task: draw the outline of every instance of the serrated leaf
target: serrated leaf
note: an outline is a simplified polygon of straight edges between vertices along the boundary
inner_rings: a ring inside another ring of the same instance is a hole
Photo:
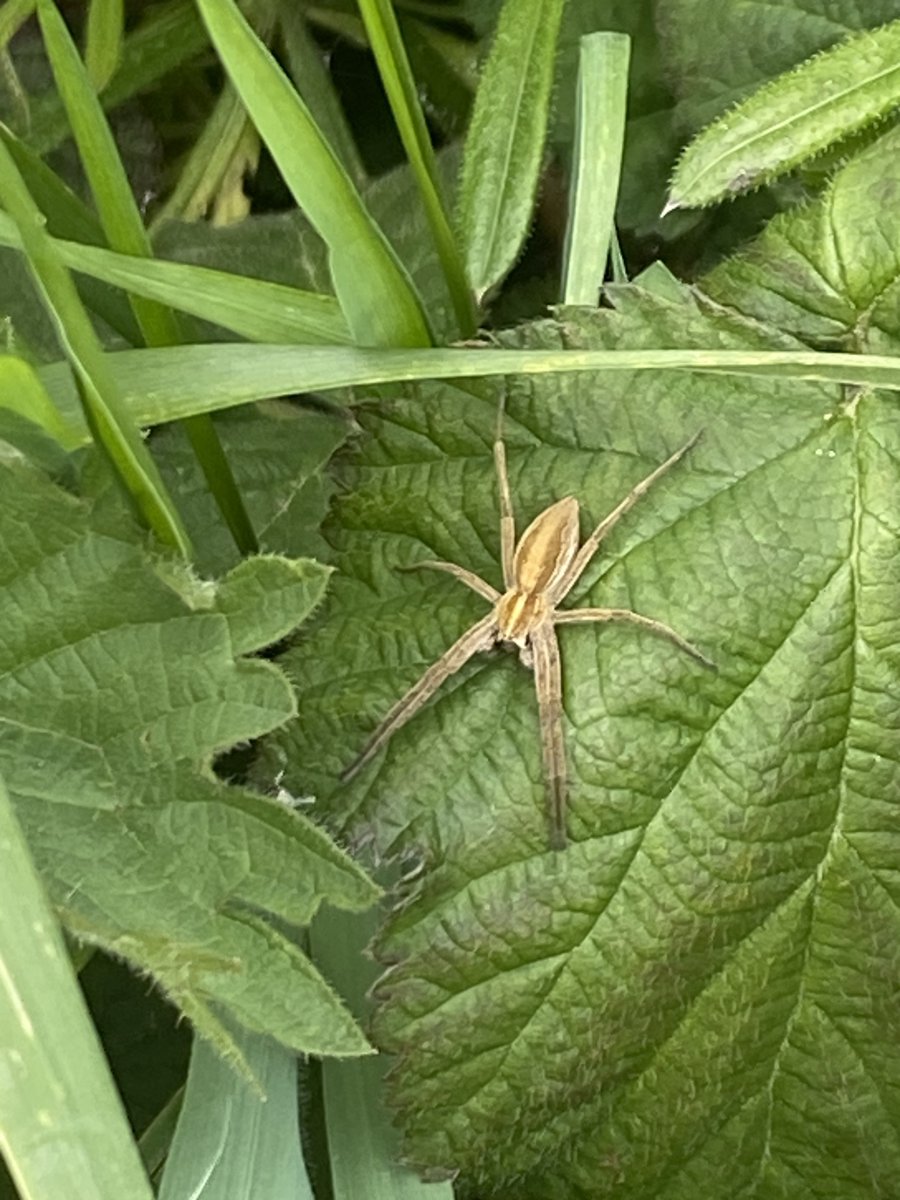
[[[763,84],[855,32],[876,27],[897,19],[897,6],[891,0],[793,0],[784,0],[777,4],[748,5],[739,0],[723,0],[717,5],[715,22],[709,20],[709,6],[702,0],[658,0],[656,11],[663,61],[678,101],[677,116],[683,128],[697,130]]]
[[[791,332],[809,344],[883,353],[897,350],[900,336],[900,254],[894,233],[900,214],[900,129],[893,129],[842,168],[818,201],[775,218],[749,246],[704,277],[699,286],[720,303]]]
[[[850,38],[773,80],[704,130],[687,148],[675,168],[666,209],[705,206],[780,177],[836,143],[877,122],[900,103],[900,20]]]
[[[487,381],[421,387],[359,414],[370,436],[348,466],[327,532],[339,569],[314,635],[284,659],[299,688],[300,722],[271,738],[268,763],[330,795],[331,820],[385,852],[421,852],[425,870],[405,885],[377,952],[390,967],[379,988],[378,1044],[399,1056],[392,1084],[408,1157],[426,1168],[462,1171],[461,1192],[519,1200],[665,1200],[806,1197],[863,1200],[892,1191],[897,1174],[898,978],[896,965],[898,837],[890,806],[897,779],[895,703],[900,680],[898,425],[894,398],[814,383],[626,373],[508,381],[506,434],[519,528],[552,500],[571,493],[583,503],[582,529],[608,511],[638,478],[701,427],[704,440],[613,532],[570,603],[623,605],[670,623],[719,663],[714,677],[665,642],[620,626],[561,630],[571,848],[551,853],[532,679],[509,652],[480,657],[463,670],[350,787],[334,781],[392,702],[485,608],[449,576],[395,570],[424,558],[453,559],[500,583],[497,496],[490,451],[499,389]],[[673,302],[618,288],[615,313],[567,312],[503,340],[530,346],[784,346],[786,335],[692,300]]]
[[[102,946],[152,975],[222,1053],[234,1048],[216,1010],[222,1008],[243,1025],[306,1051],[343,1054],[365,1053],[366,1041],[334,994],[299,950],[261,914],[293,926],[308,923],[322,900],[354,909],[366,907],[378,892],[359,868],[318,829],[279,801],[219,782],[209,770],[213,756],[285,722],[294,712],[294,698],[284,675],[272,663],[242,658],[290,632],[321,599],[328,570],[314,563],[271,558],[248,560],[218,584],[201,584],[179,562],[152,563],[138,544],[111,530],[110,521],[28,469],[0,469],[0,760],[30,845],[61,917],[76,937]],[[248,596],[265,585],[265,601],[255,613],[248,608]]]
[[[216,430],[234,469],[235,477],[263,550],[296,557],[327,558],[328,548],[319,531],[334,484],[323,469],[351,429],[346,416],[281,401],[271,401],[217,415]],[[153,449],[163,477],[175,497],[186,526],[198,550],[196,565],[204,572],[217,574],[239,563],[238,551],[221,521],[182,429],[169,425],[154,434]]]

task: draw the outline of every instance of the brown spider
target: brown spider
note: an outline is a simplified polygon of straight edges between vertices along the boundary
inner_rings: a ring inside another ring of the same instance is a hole
[[[522,663],[535,672],[544,771],[551,812],[551,845],[556,849],[565,848],[567,775],[563,735],[561,663],[555,625],[624,620],[663,635],[703,665],[715,670],[714,664],[673,629],[660,622],[626,609],[586,608],[559,611],[558,607],[584,572],[606,534],[664,473],[681,460],[699,439],[699,432],[638,484],[596,527],[579,549],[579,502],[570,496],[555,502],[534,519],[517,542],[504,446],[499,429],[493,448],[499,491],[503,579],[506,590],[502,595],[474,572],[451,562],[427,560],[412,567],[447,571],[493,605],[490,612],[468,629],[419,679],[390,710],[353,763],[340,776],[345,781],[353,777],[430,698],[449,676],[458,671],[472,656],[501,642],[517,646]]]

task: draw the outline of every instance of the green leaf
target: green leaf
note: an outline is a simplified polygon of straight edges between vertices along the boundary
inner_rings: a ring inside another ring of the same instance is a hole
[[[479,300],[507,274],[522,248],[530,226],[546,134],[558,30],[563,6],[562,0],[505,0],[492,46],[478,88],[466,142],[459,192],[457,226],[466,249],[466,262],[471,283]]]
[[[412,72],[391,0],[360,0],[360,8],[368,38],[402,143],[420,194],[429,229],[453,302],[457,325],[457,338],[472,337],[477,323],[472,293],[460,252],[453,234],[442,194],[437,161],[419,99],[417,82]]]
[[[366,211],[348,175],[317,127],[307,107],[241,15],[233,0],[197,0],[211,37],[247,109],[296,200],[329,247],[331,272],[337,296],[356,341],[364,345],[429,345],[430,337],[419,300],[387,240]]]
[[[675,169],[666,210],[705,206],[776,179],[836,143],[880,120],[900,103],[900,21],[851,37],[766,85],[703,131],[687,148]]]
[[[678,99],[677,117],[683,129],[697,130],[768,81],[855,32],[870,29],[897,19],[895,0],[810,0],[783,0],[779,4],[748,5],[741,0],[722,0],[717,4],[715,21],[709,21],[709,7],[705,0],[659,0],[656,10],[663,64]]]
[[[169,0],[152,8],[147,16],[124,39],[117,70],[102,94],[102,105],[109,112],[128,99],[150,89],[166,75],[208,48],[208,37],[197,12],[194,0]],[[31,102],[32,122],[28,143],[40,154],[45,154],[59,146],[70,134],[68,122],[61,98],[56,89],[51,89]]]
[[[897,783],[894,695],[900,688],[898,425],[895,398],[818,383],[628,372],[505,381],[505,428],[518,529],[559,496],[577,496],[587,531],[654,465],[701,428],[704,440],[613,531],[568,604],[625,606],[671,624],[718,663],[715,676],[652,634],[617,625],[561,629],[566,744],[570,777],[569,850],[550,852],[533,680],[511,652],[477,657],[415,717],[355,782],[339,788],[336,778],[401,693],[485,610],[484,602],[444,574],[396,570],[428,557],[457,561],[499,586],[499,522],[491,446],[501,388],[486,381],[421,387],[358,414],[369,435],[345,466],[341,493],[325,531],[339,567],[315,635],[284,659],[298,685],[301,722],[273,735],[263,764],[323,794],[344,836],[371,838],[378,853],[415,854],[424,866],[402,885],[377,953],[390,968],[378,988],[377,1044],[400,1057],[391,1077],[408,1158],[429,1169],[461,1170],[464,1192],[530,1200],[701,1196],[712,1199],[890,1195],[900,1165],[896,1137],[897,1024],[898,837],[889,802]],[[619,287],[613,312],[568,311],[502,339],[527,346],[780,346],[785,335],[690,298],[674,302]]]
[[[600,34],[583,37],[579,56],[576,129],[563,274],[563,300],[569,304],[596,304],[605,273],[615,214],[624,133],[630,42],[623,34]]]
[[[234,410],[216,417],[216,430],[234,466],[236,478],[263,550],[296,557],[310,556],[326,560],[329,550],[319,531],[334,486],[324,467],[344,440],[350,427],[345,416],[273,400],[248,408]],[[162,475],[175,496],[187,528],[198,549],[196,564],[200,571],[217,574],[237,564],[239,557],[233,542],[222,525],[182,429],[171,424],[154,434],[153,447]]]
[[[423,1182],[408,1166],[400,1165],[397,1132],[392,1124],[386,1102],[385,1075],[390,1062],[383,1056],[322,1063],[322,1087],[334,1200],[452,1200],[453,1190],[450,1182]],[[368,1024],[372,1007],[369,991],[379,972],[366,952],[377,932],[378,912],[374,909],[364,914],[347,914],[323,908],[310,928],[310,946],[312,957],[338,989],[360,1021]]]
[[[292,691],[282,673],[268,662],[243,658],[289,633],[321,599],[328,570],[308,560],[250,559],[218,583],[199,581],[178,561],[151,562],[137,541],[110,522],[109,503],[92,509],[28,470],[0,468],[0,627],[6,631],[0,655],[0,760],[29,842],[58,912],[73,935],[117,954],[152,976],[219,1051],[239,1058],[219,1012],[300,1051],[343,1054],[365,1053],[366,1041],[339,1001],[281,928],[307,924],[322,901],[359,910],[372,902],[378,890],[335,844],[287,804],[219,781],[210,770],[213,757],[286,721],[296,711]]]
[[[195,1037],[183,1106],[159,1191],[159,1200],[259,1200],[314,1200],[300,1149],[296,1056],[262,1036],[235,1030],[233,1035],[253,1076],[253,1083],[237,1075],[210,1045]]]
[[[317,347],[224,345],[175,347],[158,350],[128,351],[109,356],[112,373],[138,423],[151,426],[203,412],[216,412],[260,398],[278,397],[300,392],[423,380],[485,378],[514,374],[533,376],[558,376],[627,370],[655,373],[674,369],[730,375],[816,380],[900,390],[900,357],[817,352],[799,348],[789,338],[783,343],[791,349],[669,349],[595,350],[557,346],[544,350],[364,350]],[[77,421],[74,390],[66,368],[59,363],[38,371],[45,386],[68,420]],[[197,392],[196,379],[203,378],[203,394]]]
[[[111,376],[107,360],[70,277],[44,227],[44,217],[32,199],[6,145],[0,139],[0,200],[16,225],[36,285],[71,369],[85,422],[89,423],[104,454],[148,527],[163,541],[187,556],[189,548],[183,527],[136,427],[129,420]]]
[[[22,1193],[47,1200],[119,1200],[124,1196],[149,1200],[153,1194],[140,1163],[124,1113],[52,911],[32,862],[3,781],[0,777],[0,907],[4,913],[0,955],[0,1028],[4,1029],[0,1057],[0,1120],[3,1130],[3,1156]]]
[[[900,218],[900,203],[895,198],[900,188],[900,129],[893,129],[841,169],[818,201],[775,218],[752,244],[703,278],[700,287],[720,303],[784,329],[812,345],[829,346],[879,353],[896,351],[900,345],[900,251],[893,233]]]
[[[93,86],[99,93],[105,87],[117,68],[121,54],[124,34],[124,0],[90,0],[86,23],[85,61]]]

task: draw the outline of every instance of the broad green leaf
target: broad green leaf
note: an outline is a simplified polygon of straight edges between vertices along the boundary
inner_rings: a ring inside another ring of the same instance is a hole
[[[150,974],[220,1052],[238,1055],[218,1015],[223,1010],[245,1027],[268,1033],[292,1048],[317,1053],[365,1053],[365,1039],[329,988],[281,928],[307,924],[322,901],[358,910],[370,904],[378,891],[342,851],[288,804],[218,781],[211,772],[212,757],[274,728],[296,711],[292,691],[277,667],[246,656],[287,635],[321,599],[328,571],[314,562],[270,557],[248,559],[219,582],[199,581],[180,561],[149,561],[133,531],[112,520],[110,502],[92,508],[25,469],[2,468],[0,480],[0,761],[31,848],[60,917],[76,937],[103,947]]]
[[[235,1029],[234,1036],[253,1075],[253,1083],[237,1075],[207,1042],[195,1038],[181,1113],[158,1194],[160,1200],[287,1200],[314,1200],[300,1147],[296,1056],[261,1035]]]
[[[506,275],[518,256],[529,230],[545,142],[558,31],[563,5],[562,0],[505,0],[489,55],[477,91],[465,147],[458,202],[457,226],[463,243],[470,280],[479,300]]]
[[[900,218],[900,130],[893,129],[841,169],[818,201],[775,218],[751,245],[703,278],[701,287],[719,302],[787,330],[811,344],[885,353],[898,349],[900,335],[900,253],[894,233]]]
[[[47,1200],[119,1200],[123,1196],[149,1200],[152,1195],[95,1030],[92,1025],[55,918],[29,854],[4,783],[0,777],[0,906],[3,918],[0,952],[0,1122],[2,1155],[22,1195]]]
[[[611,240],[620,172],[625,119],[630,41],[621,34],[591,34],[582,39],[578,70],[577,115],[563,273],[563,300],[569,304],[596,304],[604,277]]]
[[[851,37],[772,81],[706,128],[688,147],[675,168],[666,210],[708,205],[778,178],[836,143],[879,121],[900,103],[900,20]]]
[[[358,411],[368,436],[342,470],[342,491],[325,530],[339,569],[315,630],[283,660],[298,684],[301,720],[270,738],[263,766],[322,795],[344,837],[372,839],[378,852],[417,856],[423,867],[404,883],[377,950],[389,970],[378,987],[377,1044],[399,1057],[391,1077],[408,1159],[430,1170],[461,1170],[462,1193],[520,1200],[719,1200],[889,1196],[900,1169],[894,1082],[900,1069],[896,862],[900,844],[889,802],[897,783],[894,695],[900,688],[899,430],[895,397],[816,382],[626,372],[421,387]],[[571,493],[581,501],[585,532],[654,465],[701,428],[704,439],[610,534],[568,604],[626,606],[671,624],[718,663],[718,675],[704,671],[665,640],[621,625],[561,629],[565,734],[570,777],[569,850],[550,852],[533,680],[511,652],[480,656],[459,673],[350,786],[336,779],[394,700],[486,609],[482,600],[442,573],[397,571],[427,557],[457,561],[500,585],[497,495],[491,450],[499,395],[505,394],[510,481],[520,528],[552,501]],[[565,311],[502,340],[529,346],[783,346],[784,334],[691,299],[675,302],[620,287],[614,312]]]
[[[662,55],[668,77],[679,100],[677,115],[682,127],[695,132],[763,84],[855,32],[874,28],[897,19],[897,7],[894,0],[784,0],[776,4],[748,5],[741,0],[721,0],[716,6],[715,21],[709,19],[710,8],[704,0],[658,0],[656,8]]]
[[[295,199],[328,246],[331,273],[337,295],[355,340],[362,345],[428,345],[431,339],[419,300],[392,248],[363,205],[348,175],[317,127],[309,111],[274,59],[245,21],[233,0],[196,0],[211,37],[231,79]]]
[[[269,401],[249,408],[234,410],[216,417],[216,430],[234,466],[236,479],[264,551],[327,560],[329,549],[319,532],[334,485],[323,469],[348,434],[351,425],[343,415],[279,401]],[[239,556],[236,547],[221,523],[182,429],[171,424],[153,435],[153,448],[163,476],[172,491],[198,552],[195,565],[204,573],[218,574],[237,564]]]

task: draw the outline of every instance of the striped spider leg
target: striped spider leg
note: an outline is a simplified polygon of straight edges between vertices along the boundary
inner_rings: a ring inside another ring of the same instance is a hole
[[[579,546],[579,502],[572,496],[559,500],[534,519],[517,542],[504,443],[499,428],[493,451],[499,490],[503,595],[474,572],[454,563],[428,560],[414,566],[450,573],[491,604],[491,610],[463,634],[392,707],[360,753],[340,777],[348,781],[378,753],[396,731],[409,721],[449,677],[459,671],[470,658],[500,642],[517,646],[522,663],[534,671],[545,782],[550,810],[552,847],[559,850],[566,846],[567,773],[562,718],[562,673],[555,625],[624,620],[667,638],[701,664],[714,669],[710,660],[668,625],[630,610],[609,608],[558,609],[596,553],[603,538],[660,477],[680,461],[699,440],[699,432],[634,487]]]

